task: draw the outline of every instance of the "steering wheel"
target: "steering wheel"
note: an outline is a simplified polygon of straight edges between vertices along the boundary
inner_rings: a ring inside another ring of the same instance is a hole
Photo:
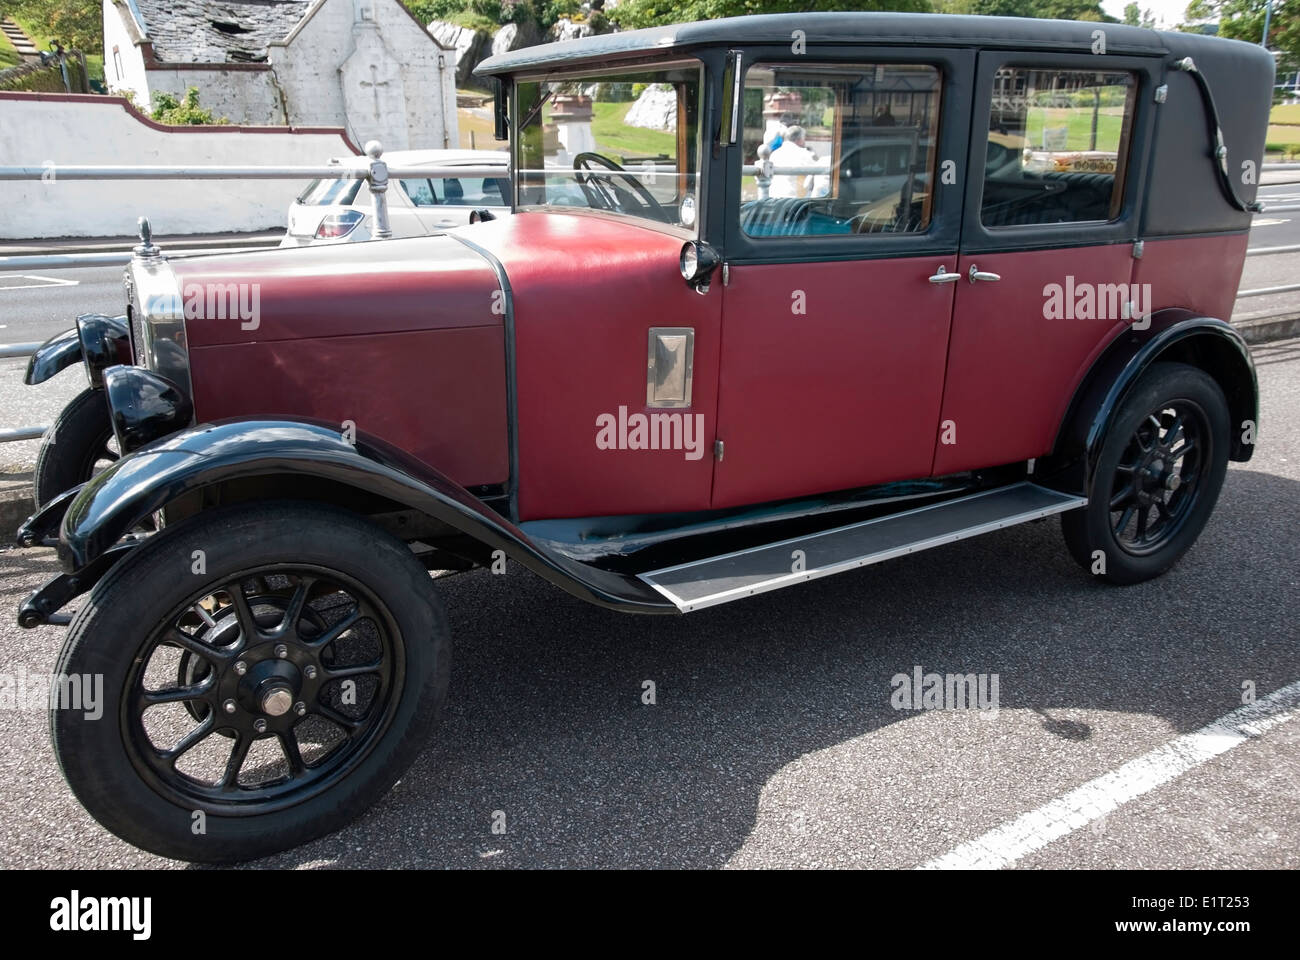
[[[670,222],[668,215],[661,205],[636,176],[628,172],[614,160],[593,152],[583,152],[574,157],[574,177],[584,194],[590,206],[594,208],[637,214],[642,213],[664,222]],[[625,189],[615,182],[615,178],[625,181],[631,190]],[[604,168],[604,172],[592,172],[595,167]]]

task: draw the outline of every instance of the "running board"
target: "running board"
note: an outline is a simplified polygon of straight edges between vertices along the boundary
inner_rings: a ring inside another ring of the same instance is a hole
[[[1027,482],[1020,483],[834,529],[640,574],[640,579],[666,597],[684,613],[894,558],[1084,506],[1087,498],[1065,494]]]

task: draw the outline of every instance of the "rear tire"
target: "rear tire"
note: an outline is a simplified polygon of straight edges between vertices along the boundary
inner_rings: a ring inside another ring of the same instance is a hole
[[[38,509],[63,492],[91,479],[97,471],[97,464],[106,464],[117,459],[118,453],[110,447],[114,437],[104,390],[87,389],[79,394],[63,409],[53,425],[44,435],[34,469],[34,500]]]
[[[292,501],[229,506],[202,513],[142,543],[96,586],[70,626],[56,671],[59,676],[102,677],[101,716],[78,709],[51,709],[53,746],[64,777],[89,813],[115,835],[150,852],[180,860],[219,863],[264,857],[339,829],[383,796],[422,749],[444,702],[449,674],[449,632],[442,604],[427,573],[402,542],[359,515],[332,507]],[[352,683],[351,705],[343,691]]]
[[[1112,584],[1133,584],[1156,577],[1170,568],[1194,544],[1213,510],[1226,475],[1230,428],[1229,408],[1220,386],[1204,371],[1183,363],[1154,363],[1125,400],[1111,424],[1097,460],[1088,506],[1062,514],[1062,529],[1070,553],[1081,566]]]

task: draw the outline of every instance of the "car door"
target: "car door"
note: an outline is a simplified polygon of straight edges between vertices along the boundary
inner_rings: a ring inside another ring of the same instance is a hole
[[[1075,390],[1095,357],[1151,303],[1132,283],[1138,233],[1137,200],[1145,172],[1156,77],[1152,61],[1143,58],[1035,53],[981,52],[979,60],[959,273],[934,473],[938,475],[1031,459],[1048,453]]]
[[[713,507],[729,507],[927,476],[932,464],[954,296],[963,184],[959,160],[964,158],[974,60],[972,51],[858,49],[849,60],[791,57],[788,50],[744,62],[744,119],[729,166],[722,334]],[[879,176],[890,181],[886,194],[865,180],[869,171],[859,163],[844,173],[845,160],[873,140],[885,144],[879,118],[892,119],[888,143],[916,143],[915,162],[904,178],[882,165]],[[818,158],[806,171],[765,170],[759,148],[779,134],[791,141],[800,134]],[[785,178],[781,192],[800,195],[770,197],[760,173]]]

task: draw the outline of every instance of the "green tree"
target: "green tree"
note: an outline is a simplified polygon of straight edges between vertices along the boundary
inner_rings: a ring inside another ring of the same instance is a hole
[[[807,13],[808,0],[624,0],[619,6],[608,11],[609,18],[624,29],[695,21],[753,14],[794,13]],[[868,11],[933,12],[933,0],[825,0],[817,4],[816,11]]]
[[[1117,23],[1119,20],[1104,13],[1098,0],[1037,0],[1033,4],[1035,17],[1046,19],[1060,19]]]
[[[1267,5],[1267,0],[1192,0],[1185,13],[1189,21],[1218,20],[1218,36],[1259,44],[1262,38]],[[1300,57],[1300,0],[1274,0],[1269,28],[1268,47],[1282,51],[1290,58]]]
[[[1140,25],[1141,14],[1139,6],[1137,2],[1131,2],[1124,7],[1123,14],[1123,21],[1126,25],[1135,26]]]
[[[0,18],[13,17],[26,23],[46,36],[52,41],[58,41],[67,49],[77,49],[85,53],[102,53],[102,6],[98,0],[0,0]]]
[[[1033,17],[1037,15],[1037,5],[1035,0],[973,0],[969,12],[976,15],[1018,17]]]

